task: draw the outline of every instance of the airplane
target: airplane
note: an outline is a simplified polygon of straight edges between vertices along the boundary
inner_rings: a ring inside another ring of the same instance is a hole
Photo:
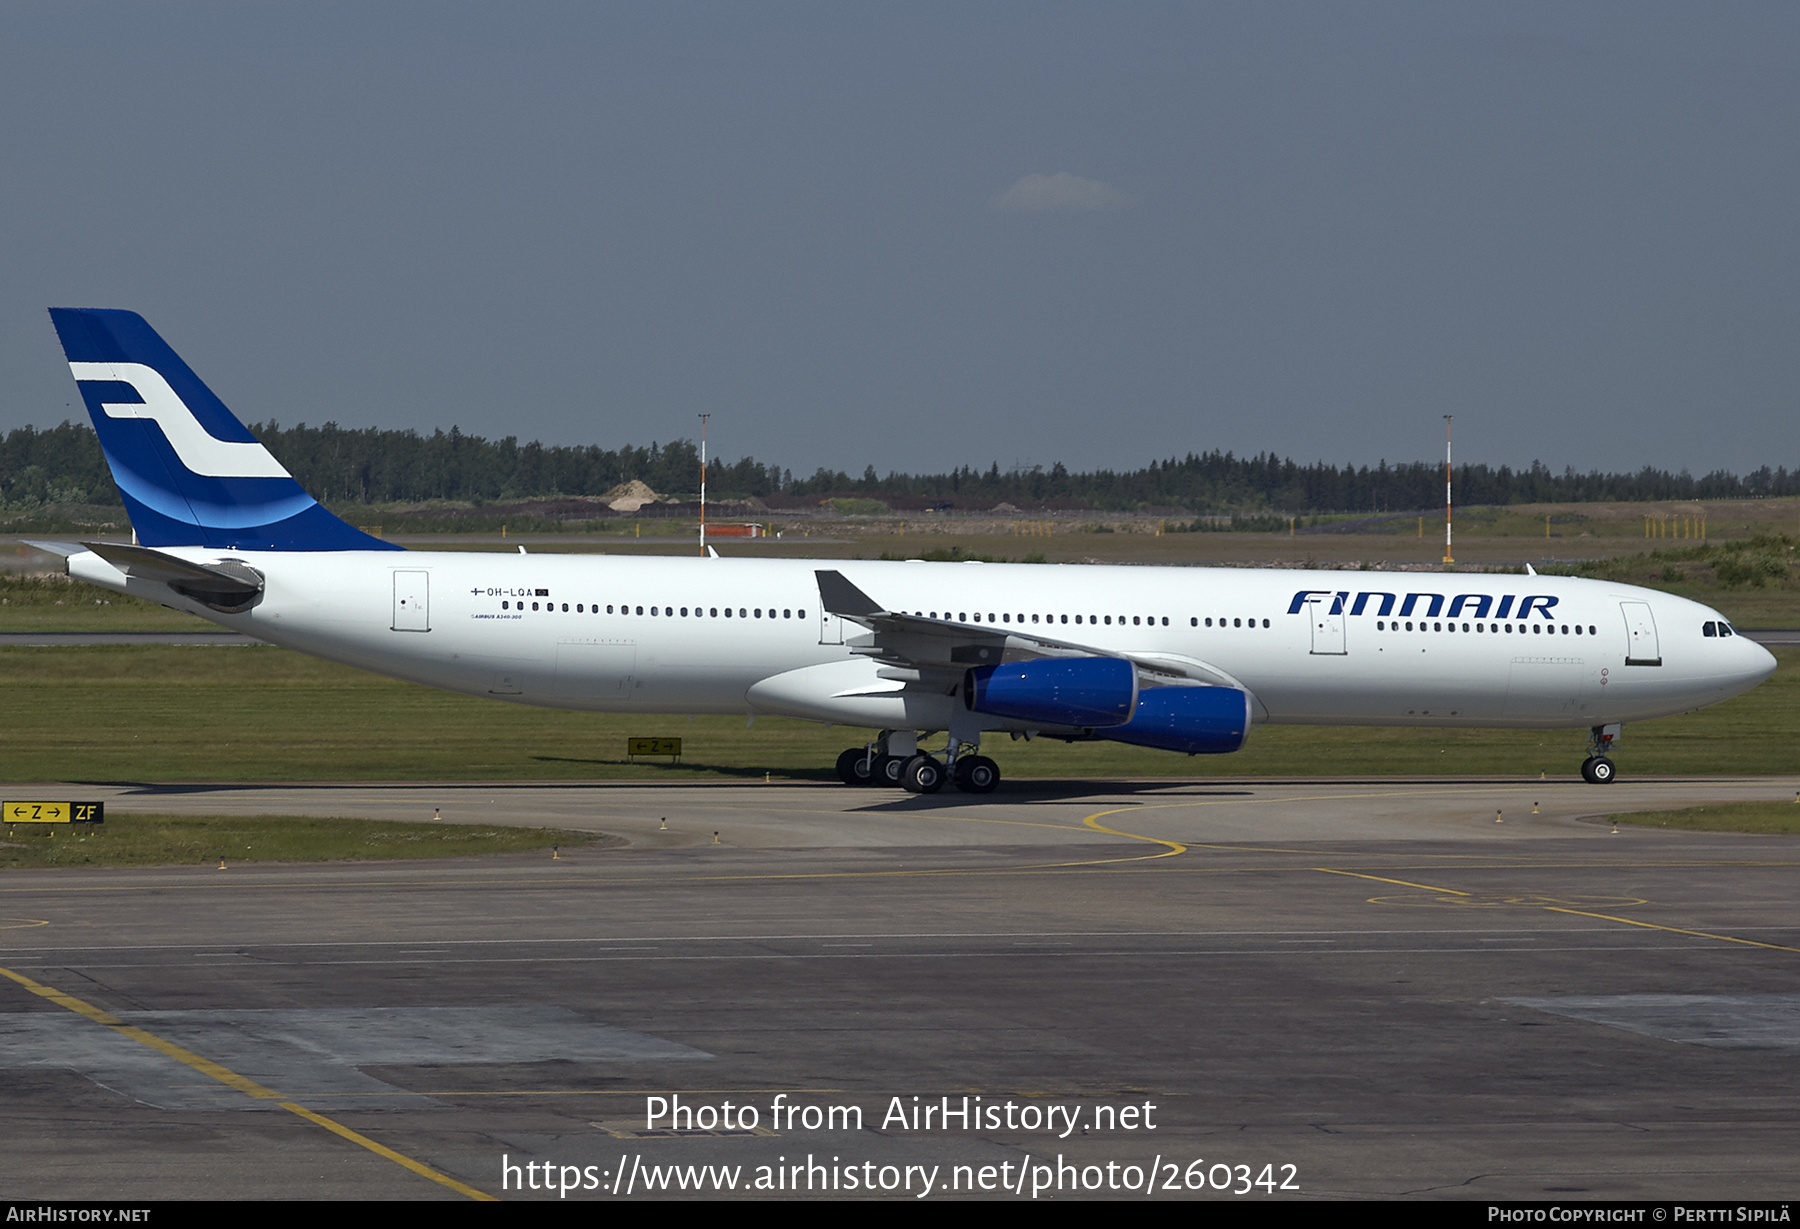
[[[315,501],[139,315],[123,310],[51,309],[53,322],[134,529],[133,542],[34,543],[62,555],[70,577],[179,609],[279,646],[437,688],[528,705],[615,713],[771,714],[880,731],[837,759],[845,784],[988,793],[1000,783],[999,767],[980,751],[983,736],[1121,742],[1193,755],[1235,752],[1258,724],[1589,730],[1584,780],[1611,783],[1622,723],[1691,711],[1745,692],[1773,673],[1775,659],[1706,605],[1626,584],[1542,575],[944,563],[597,556],[409,551],[349,526]]]

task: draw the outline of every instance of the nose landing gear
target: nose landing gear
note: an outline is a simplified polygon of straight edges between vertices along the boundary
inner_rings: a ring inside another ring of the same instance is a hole
[[[1604,756],[1594,756],[1584,761],[1581,770],[1584,781],[1595,784],[1609,784],[1615,779],[1616,767],[1611,759]]]
[[[1591,727],[1587,757],[1582,766],[1581,773],[1584,780],[1593,784],[1611,784],[1616,776],[1616,766],[1607,754],[1612,748],[1622,729],[1620,723]]]

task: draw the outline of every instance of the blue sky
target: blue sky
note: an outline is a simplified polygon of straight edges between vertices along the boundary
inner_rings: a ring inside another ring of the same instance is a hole
[[[963,463],[1119,467],[1210,448],[1356,463],[1441,456],[1444,413],[1456,414],[1459,460],[1611,469],[1796,467],[1800,6],[1772,4],[345,4],[56,3],[0,5],[0,344],[0,428],[59,422],[79,409],[44,309],[52,305],[126,307],[142,312],[244,419],[467,431],[611,446],[694,435],[706,411],[714,452],[812,468],[936,471]]]

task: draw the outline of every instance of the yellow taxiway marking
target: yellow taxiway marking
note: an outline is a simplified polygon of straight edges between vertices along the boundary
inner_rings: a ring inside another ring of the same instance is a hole
[[[1548,911],[1609,921],[1626,925],[1774,950],[1800,952],[1800,947],[1781,945],[1737,937],[1670,926],[1559,905],[1520,901],[1528,907],[1539,907]],[[1350,876],[1415,888],[1444,895],[1472,898],[1472,893],[1436,886],[1331,868],[1319,867],[1314,869],[1324,873]],[[1375,897],[1370,903],[1389,903]]]
[[[0,975],[37,995],[169,1057],[253,1099],[266,1100],[341,1137],[418,1174],[478,1201],[495,1201],[494,1197],[399,1153],[335,1121],[286,1099],[279,1093],[176,1044],[167,1041],[77,997],[38,982],[1,966]]]
[[[1410,887],[1437,893],[1459,896],[1469,896],[1469,893],[1446,888],[1352,871],[1323,867],[1311,868],[1322,873],[1341,875]]]
[[[1768,943],[1731,936],[1673,927],[1621,917],[1557,906],[1543,906],[1549,911],[1572,914],[1623,923],[1628,925],[1776,950],[1800,952],[1800,947],[1787,946]]]
[[[1125,832],[1098,823],[1102,817],[1129,812],[1137,812],[1153,808],[1131,806],[1104,810],[1087,817],[1083,821],[1084,826],[1100,832],[1136,840],[1167,846],[1166,852],[1151,855],[1147,858],[1134,860],[1147,860],[1178,855],[1188,850],[1185,844],[1161,838]]]

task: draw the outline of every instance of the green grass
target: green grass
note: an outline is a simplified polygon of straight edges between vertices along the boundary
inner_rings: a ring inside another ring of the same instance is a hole
[[[1734,623],[1746,627],[1793,626],[1800,609],[1800,572],[1793,566],[1800,541],[1786,534],[1765,534],[1723,543],[1665,544],[1657,549],[1626,557],[1547,567],[1547,572],[1612,580],[1672,593],[1712,606]]]
[[[1606,818],[1616,823],[1654,827],[1709,831],[1766,834],[1800,834],[1800,805],[1788,801],[1727,803],[1669,811],[1626,813],[1611,815]]]
[[[24,575],[0,572],[0,632],[136,632],[217,630],[217,624],[143,600],[72,580],[61,574]]]
[[[441,693],[269,647],[218,648],[150,646],[0,648],[0,780],[39,781],[562,779],[708,780],[833,779],[832,766],[841,749],[864,742],[867,732],[765,717],[746,728],[744,718],[569,713]],[[1245,750],[1229,756],[1191,758],[1112,743],[1074,744],[989,738],[983,746],[1009,777],[1175,778],[1452,773],[1575,776],[1584,754],[1586,731],[1515,731],[1273,726],[1255,730]],[[1616,759],[1624,774],[1800,774],[1800,650],[1776,650],[1780,667],[1771,679],[1744,697],[1697,713],[1627,725]],[[680,737],[685,742],[683,762],[627,762],[624,740],[632,736]]]
[[[468,856],[593,845],[606,839],[595,834],[546,829],[285,816],[243,816],[113,815],[100,825],[9,825],[0,839],[0,868],[93,867],[159,865],[232,865],[277,862],[363,861]]]

